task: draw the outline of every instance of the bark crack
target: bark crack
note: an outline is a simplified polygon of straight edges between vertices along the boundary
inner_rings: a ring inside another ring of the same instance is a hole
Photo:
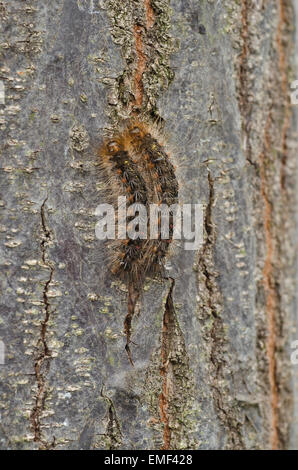
[[[140,294],[139,290],[134,286],[132,282],[129,282],[128,287],[128,312],[125,318],[124,323],[124,332],[126,336],[126,343],[125,348],[131,365],[134,366],[134,364],[130,348],[130,344],[132,343],[131,338],[132,320],[135,312],[136,304],[139,298]]]
[[[242,40],[242,49],[239,61],[239,88],[238,92],[239,96],[239,106],[242,119],[242,127],[245,138],[246,139],[244,147],[245,147],[246,158],[248,162],[254,165],[252,158],[252,152],[250,140],[250,135],[249,116],[251,112],[249,93],[249,80],[248,61],[250,49],[249,34],[249,18],[250,0],[242,0],[242,4],[241,19],[242,27],[240,31],[240,36]]]
[[[49,449],[55,447],[55,436],[51,443],[47,442],[42,435],[41,422],[41,418],[45,408],[45,403],[48,393],[46,381],[46,374],[50,365],[52,355],[47,342],[47,334],[48,324],[51,313],[51,306],[48,294],[50,285],[52,281],[54,273],[53,263],[48,259],[47,252],[47,246],[51,239],[51,232],[47,224],[45,214],[46,198],[41,206],[40,214],[42,231],[42,239],[40,244],[41,248],[41,256],[43,264],[49,269],[49,276],[44,286],[43,295],[44,313],[44,317],[41,322],[40,335],[37,345],[37,354],[35,358],[34,367],[35,375],[37,386],[37,391],[35,399],[35,403],[30,416],[32,429],[34,436],[34,441],[39,444],[40,449]]]
[[[217,286],[216,280],[217,274],[214,268],[213,252],[216,236],[213,219],[213,207],[215,203],[215,197],[214,180],[209,172],[208,176],[209,192],[209,200],[206,208],[205,219],[205,227],[206,239],[201,251],[198,263],[198,282],[200,319],[203,325],[203,337],[206,343],[206,347],[210,361],[210,386],[212,393],[214,405],[219,418],[227,433],[227,447],[234,449],[244,449],[244,445],[241,432],[241,424],[237,417],[237,406],[229,404],[227,400],[230,395],[230,391],[226,383],[226,373],[227,363],[225,358],[226,348],[226,341],[223,321],[221,317],[222,303],[221,294]]]
[[[169,57],[177,47],[168,32],[170,25],[169,15],[170,11],[168,0],[136,0],[136,2],[108,0],[106,8],[112,23],[111,34],[116,44],[121,45],[122,53],[125,63],[124,70],[112,85],[111,94],[117,98],[111,101],[110,116],[114,124],[131,115],[145,113],[154,119],[160,119],[157,110],[156,102],[162,90],[167,88],[174,75],[169,63]]]
[[[108,420],[105,435],[108,440],[107,446],[109,450],[116,450],[121,446],[122,442],[122,434],[120,424],[116,412],[114,404],[111,398],[104,394],[103,387],[101,391],[101,396],[105,399],[108,405],[108,409],[107,414]]]
[[[135,45],[137,57],[137,63],[134,80],[135,86],[135,104],[138,110],[142,107],[144,94],[143,78],[143,74],[147,67],[148,58],[144,52],[144,44],[143,35],[153,26],[154,22],[154,12],[151,5],[151,0],[144,0],[145,14],[145,31],[139,24],[135,24],[133,29],[134,33],[135,41]]]
[[[162,330],[161,353],[161,363],[160,372],[162,379],[162,389],[159,400],[160,406],[160,414],[161,420],[164,426],[163,437],[163,442],[162,449],[167,450],[171,448],[171,430],[169,424],[169,416],[168,412],[169,404],[169,396],[168,392],[169,384],[169,364],[171,348],[171,341],[175,327],[175,314],[172,296],[175,283],[175,279],[171,279],[171,285],[166,300],[164,313]]]
[[[197,418],[193,404],[194,398],[194,380],[186,347],[183,333],[179,325],[173,299],[173,294],[175,283],[175,279],[167,278],[170,283],[167,290],[163,312],[160,345],[152,355],[151,363],[146,372],[145,394],[152,416],[148,422],[153,431],[154,448],[165,450],[174,449],[187,449],[196,448],[196,443],[193,435]]]

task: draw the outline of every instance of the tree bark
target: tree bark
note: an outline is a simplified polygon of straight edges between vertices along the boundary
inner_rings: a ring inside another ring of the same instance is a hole
[[[263,1],[203,0],[99,0],[27,1],[7,0],[0,2],[1,29],[1,80],[4,84],[5,104],[0,104],[1,146],[1,338],[5,346],[5,364],[1,366],[1,449],[284,449],[294,445],[295,426],[291,426],[294,392],[290,355],[295,319],[295,124],[290,99],[290,81],[295,79],[293,62],[294,32],[293,6],[290,0]],[[127,287],[108,272],[106,246],[95,237],[95,208],[103,199],[97,151],[104,136],[126,119],[140,112],[149,120],[162,122],[176,163],[180,202],[204,204],[204,242],[198,251],[184,251],[183,244],[176,242],[167,263],[169,279],[147,279],[132,325],[134,368],[127,359],[123,326],[127,308]]]

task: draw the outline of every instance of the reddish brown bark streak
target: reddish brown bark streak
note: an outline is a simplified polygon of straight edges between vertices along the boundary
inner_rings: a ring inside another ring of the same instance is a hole
[[[290,106],[291,106],[288,93],[287,63],[286,57],[286,53],[283,41],[283,29],[286,23],[286,19],[285,4],[284,0],[278,0],[279,16],[279,20],[278,24],[276,41],[277,43],[277,48],[279,56],[279,65],[281,76],[281,85],[283,98],[285,105],[284,116],[284,120],[282,128],[281,139],[281,152],[282,156],[281,179],[281,186],[283,190],[285,187],[285,173],[287,158],[287,135],[290,125]]]
[[[263,280],[266,297],[266,307],[268,331],[267,345],[267,355],[269,366],[269,377],[271,401],[271,426],[270,445],[273,450],[277,449],[279,444],[278,429],[278,392],[276,380],[276,360],[275,356],[276,346],[276,320],[275,316],[276,310],[276,293],[272,285],[273,267],[273,243],[271,231],[272,213],[272,209],[271,204],[268,198],[267,189],[267,184],[265,172],[265,160],[266,156],[270,150],[270,139],[269,132],[271,121],[271,116],[269,112],[265,129],[265,135],[264,150],[260,157],[260,166],[261,192],[264,202],[264,220],[265,238],[267,250],[263,271]]]
[[[141,108],[143,103],[144,92],[143,81],[143,74],[146,69],[147,65],[147,58],[144,52],[143,29],[140,25],[134,25],[134,30],[135,44],[137,57],[137,61],[134,79],[135,95],[135,104],[137,108]],[[150,0],[144,0],[144,5],[146,14],[145,23],[145,30],[149,30],[154,23],[154,12],[151,6]]]
[[[136,47],[137,59],[137,65],[134,78],[135,86],[135,105],[140,108],[142,106],[143,100],[144,89],[142,80],[143,74],[146,68],[146,58],[144,54],[143,48],[142,27],[135,25],[134,28],[135,43]]]
[[[151,5],[151,0],[144,0],[145,7],[146,13],[146,27],[147,29],[152,27],[153,26],[155,17],[153,9]]]
[[[167,303],[164,316],[162,334],[161,359],[162,364],[160,372],[163,379],[162,390],[159,397],[159,402],[161,422],[164,424],[163,440],[163,444],[161,448],[162,450],[170,449],[171,439],[171,431],[169,426],[168,405],[168,385],[167,381],[168,369],[168,356],[167,352],[169,312],[167,299]],[[144,44],[143,37],[144,31],[142,27],[138,25],[134,25],[134,31],[135,43],[137,58],[137,62],[134,79],[135,95],[135,104],[137,108],[141,108],[143,104],[144,93],[143,76],[147,66],[147,58],[144,52]],[[146,14],[145,27],[145,31],[147,31],[153,26],[155,17],[150,0],[144,0],[144,5]],[[172,287],[169,294],[170,297],[172,291]]]
[[[280,443],[278,429],[279,424],[278,405],[279,400],[276,373],[276,353],[277,329],[276,325],[277,299],[273,283],[274,270],[273,266],[274,251],[272,229],[273,209],[268,194],[268,181],[266,175],[266,159],[270,154],[272,147],[269,135],[272,119],[269,112],[265,129],[264,142],[264,149],[260,156],[260,164],[261,193],[264,203],[264,221],[265,241],[267,251],[263,271],[263,281],[266,297],[267,330],[268,334],[266,349],[268,361],[270,390],[271,422],[270,445],[272,449],[277,449]],[[282,97],[281,97],[283,117],[281,136],[281,166],[280,175],[281,187],[285,190],[285,177],[287,157],[287,135],[290,125],[290,103],[288,93],[287,64],[287,52],[283,37],[286,24],[286,7],[285,0],[277,0],[279,16],[276,39],[279,66]],[[239,66],[240,94],[240,108],[243,119],[243,129],[247,137],[246,145],[247,159],[251,162],[251,152],[249,131],[247,127],[250,114],[250,105],[248,87],[247,61],[250,54],[250,47],[249,36],[250,32],[249,15],[252,6],[248,0],[242,0],[242,27],[241,36],[243,40]]]

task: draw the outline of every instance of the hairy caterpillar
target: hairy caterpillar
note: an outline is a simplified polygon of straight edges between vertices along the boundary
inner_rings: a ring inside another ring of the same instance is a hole
[[[111,138],[105,141],[99,151],[100,165],[106,180],[106,193],[109,203],[116,207],[118,195],[127,195],[129,204],[140,203],[146,206],[148,217],[150,213],[149,204],[166,204],[170,206],[178,202],[178,186],[173,165],[170,160],[162,137],[157,126],[133,119],[113,134]],[[131,341],[131,325],[137,301],[146,275],[163,274],[163,262],[173,235],[173,216],[170,215],[169,237],[163,240],[160,233],[157,239],[150,239],[145,240],[138,238],[134,240],[129,239],[112,241],[109,245],[111,272],[125,280],[128,286],[128,312],[124,322],[124,326],[127,340],[126,349],[131,363],[133,364],[129,345]],[[148,218],[147,235],[150,231],[150,219]]]
[[[148,204],[147,191],[144,179],[139,173],[136,165],[130,157],[128,152],[125,148],[125,143],[121,134],[115,134],[112,139],[104,143],[100,150],[100,165],[105,174],[106,179],[105,194],[109,203],[116,207],[118,195],[126,196],[129,204],[139,203],[145,205],[148,209]],[[118,275],[123,279],[138,284],[143,273],[140,269],[141,253],[141,249],[145,241],[137,239],[133,240],[127,238],[124,240],[117,239],[109,243],[110,253],[110,268],[113,274]]]
[[[134,120],[127,126],[127,139],[129,143],[130,152],[138,167],[144,176],[150,195],[150,201],[159,205],[164,204],[170,206],[178,202],[178,183],[175,174],[174,167],[170,160],[163,137],[162,138],[157,125],[150,125],[144,122]],[[170,217],[169,238],[164,240],[159,237],[159,240],[151,240],[144,255],[146,267],[146,271],[153,272],[162,270],[163,260],[166,255],[169,243],[172,241],[173,231],[173,216],[171,213]]]

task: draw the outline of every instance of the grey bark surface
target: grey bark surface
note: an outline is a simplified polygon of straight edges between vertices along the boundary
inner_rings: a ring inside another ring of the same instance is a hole
[[[296,79],[291,59],[294,43],[294,19],[291,1],[171,0],[101,0],[25,1],[0,1],[1,31],[0,42],[1,76],[5,89],[5,104],[0,105],[1,147],[1,305],[0,337],[5,345],[5,364],[1,366],[1,449],[261,449],[289,447],[294,393],[290,359],[295,315],[294,303],[295,285],[294,227],[295,219],[295,129],[289,97],[289,81]],[[153,120],[161,116],[177,167],[181,202],[204,204],[204,245],[197,251],[185,251],[182,243],[175,242],[167,267],[171,280],[147,280],[133,323],[132,346],[135,368],[130,366],[124,348],[123,323],[127,309],[127,287],[108,273],[106,245],[95,238],[95,207],[105,200],[101,190],[97,151],[102,138],[135,110],[138,84],[142,88],[141,112]],[[143,64],[141,83],[136,84],[136,70]],[[141,38],[143,50],[137,47],[137,37]]]

